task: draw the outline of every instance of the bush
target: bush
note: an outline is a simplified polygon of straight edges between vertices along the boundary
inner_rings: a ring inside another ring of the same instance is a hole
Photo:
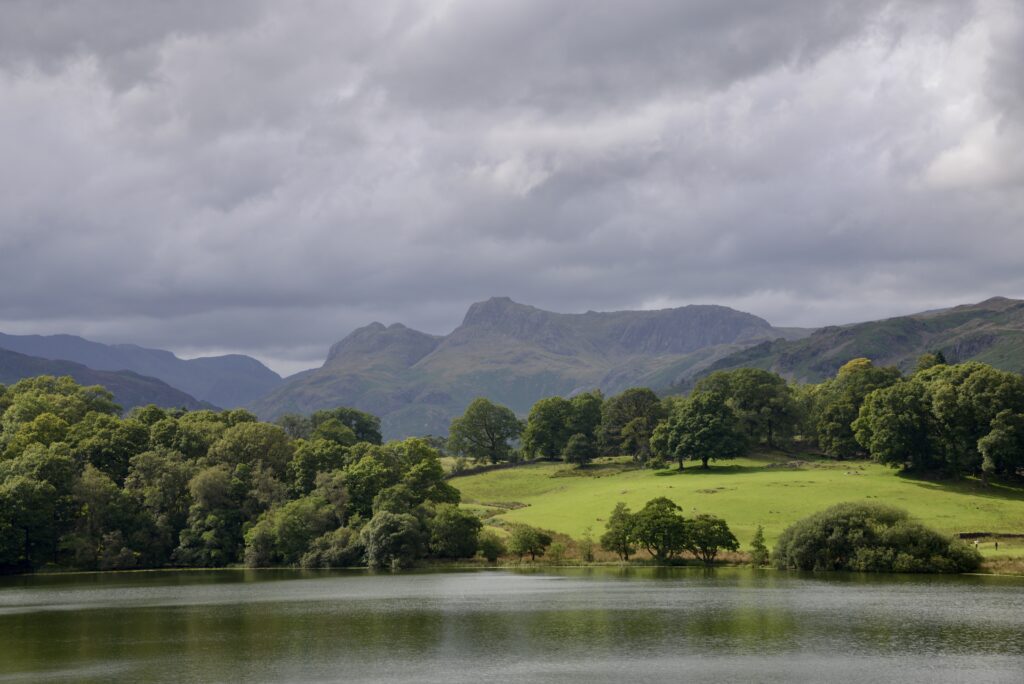
[[[763,527],[759,525],[751,542],[751,563],[753,567],[761,567],[768,564],[770,557],[769,551],[765,543]]]
[[[305,568],[353,567],[362,563],[365,549],[358,532],[350,528],[342,527],[322,535],[311,542],[309,549],[301,558],[300,565]]]
[[[478,537],[482,524],[478,516],[471,512],[463,510],[454,504],[439,504],[429,525],[430,533],[430,549],[436,557],[453,559],[473,557],[478,547]]]
[[[367,565],[375,568],[392,567],[406,567],[422,556],[424,539],[419,520],[411,514],[397,514],[386,511],[381,511],[373,516],[361,532],[362,543],[365,544]]]
[[[591,528],[587,527],[577,544],[577,548],[580,559],[585,562],[594,562],[594,543],[591,532]]]
[[[513,526],[508,546],[509,552],[515,555],[521,560],[525,554],[529,554],[532,560],[544,555],[545,551],[552,541],[551,536],[541,530],[522,524]]]
[[[245,562],[250,568],[278,564],[297,564],[309,547],[311,542],[338,524],[333,511],[322,498],[312,495],[286,503],[263,514],[256,524],[245,533]]]
[[[507,554],[505,543],[500,536],[492,530],[485,530],[478,536],[478,549],[480,554],[489,562],[496,562],[500,556]]]
[[[567,549],[566,545],[560,542],[553,542],[547,550],[547,553],[551,561],[558,563],[562,562],[565,558]]]
[[[905,511],[883,505],[860,503],[842,503],[794,523],[783,532],[773,553],[773,561],[778,568],[819,571],[844,570],[871,572],[951,573],[973,571],[981,562],[980,554],[961,541],[946,538],[935,531],[911,520]]]

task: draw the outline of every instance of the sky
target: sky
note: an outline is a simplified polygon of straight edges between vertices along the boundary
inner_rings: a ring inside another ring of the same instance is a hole
[[[373,320],[444,334],[459,324],[469,304],[498,294],[561,313],[718,303],[755,313],[778,325],[813,326],[851,322],[1024,293],[1024,3],[1018,1],[658,0],[456,0],[367,2],[227,0],[0,0],[0,332],[73,333],[104,342],[132,342],[192,356],[226,352],[250,353],[284,374],[320,364],[330,344]]]

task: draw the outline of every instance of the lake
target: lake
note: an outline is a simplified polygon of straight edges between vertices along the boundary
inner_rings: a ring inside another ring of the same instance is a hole
[[[801,575],[745,569],[582,568],[516,572],[506,570],[385,574],[259,570],[180,571],[0,577],[0,682],[205,682],[209,681],[386,682],[788,682],[1024,682],[1024,579],[992,577]]]

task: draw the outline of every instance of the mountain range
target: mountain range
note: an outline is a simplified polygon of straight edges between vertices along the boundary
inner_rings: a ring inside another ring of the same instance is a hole
[[[912,370],[919,355],[927,351],[941,351],[949,363],[977,360],[1005,370],[1024,372],[1024,301],[995,297],[979,303],[850,325],[823,327],[802,339],[763,342],[720,359],[709,366],[704,372],[742,367],[754,367],[772,370],[794,381],[817,382],[833,375],[848,360],[859,357],[871,358],[876,365],[895,365],[906,372]],[[690,377],[674,384],[683,388]]]
[[[461,325],[446,336],[429,335],[396,323],[387,327],[377,322],[359,329],[332,347],[322,368],[297,374],[251,406],[262,418],[274,418],[289,411],[302,413],[336,404],[355,406],[381,416],[385,436],[446,434],[449,423],[474,397],[485,396],[524,415],[538,398],[598,389],[610,394],[635,385],[668,387],[678,378],[698,370],[731,353],[763,341],[804,336],[811,331],[776,328],[762,318],[720,306],[697,305],[654,311],[589,312],[580,314],[553,313],[498,297],[471,305]]]
[[[131,344],[106,345],[71,335],[9,335],[0,333],[0,348],[43,359],[72,361],[99,371],[118,371],[125,370],[160,380],[203,402],[224,408],[233,408],[243,406],[266,394],[282,382],[281,377],[254,358],[235,354],[186,360],[164,350],[146,348]]]
[[[64,360],[52,360],[29,356],[0,348],[0,384],[12,384],[24,378],[42,375],[70,376],[81,385],[102,385],[113,393],[115,402],[126,409],[152,403],[162,407],[195,410],[217,408],[211,404],[197,400],[192,396],[158,379],[140,375],[131,371],[108,371],[91,369],[81,364]]]
[[[449,424],[474,397],[485,396],[524,415],[538,398],[598,389],[610,395],[631,386],[649,386],[661,392],[686,392],[698,378],[715,370],[749,366],[773,370],[794,381],[816,382],[831,376],[846,361],[861,356],[910,371],[919,354],[941,350],[949,362],[979,360],[1007,370],[1024,371],[1024,301],[996,297],[980,303],[862,323],[816,329],[779,328],[754,315],[721,306],[697,305],[654,311],[554,313],[498,297],[471,305],[460,326],[447,335],[431,335],[397,323],[387,326],[376,322],[358,329],[331,347],[322,366],[283,379],[252,357],[233,355],[184,360],[167,351],[127,345],[103,345],[70,335],[30,336],[1,335],[0,384],[36,374],[70,374],[80,382],[107,385],[125,408],[151,402],[167,406],[247,406],[265,420],[344,404],[380,415],[385,438],[446,433]]]

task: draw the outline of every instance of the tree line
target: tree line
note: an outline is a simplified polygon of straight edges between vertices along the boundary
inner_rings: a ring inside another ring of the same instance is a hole
[[[961,540],[947,537],[911,519],[905,511],[876,503],[853,502],[838,504],[794,523],[781,534],[774,551],[768,553],[762,528],[758,528],[749,546],[749,560],[755,568],[771,564],[780,569],[817,571],[901,572],[906,573],[956,573],[976,570],[982,561],[980,554]],[[624,563],[639,549],[645,550],[657,564],[672,564],[685,551],[710,567],[722,550],[737,551],[740,545],[725,520],[705,513],[686,519],[677,504],[662,496],[647,502],[643,508],[634,513],[620,501],[609,515],[600,543],[605,550],[615,552]]]
[[[712,461],[737,457],[757,448],[812,449],[837,459],[868,458],[909,471],[946,477],[977,475],[987,481],[990,476],[1019,476],[1024,470],[1024,376],[977,362],[948,365],[939,353],[922,355],[914,372],[906,375],[894,367],[879,367],[863,357],[844,364],[833,378],[817,384],[791,384],[772,371],[750,368],[714,372],[701,379],[688,396],[659,397],[652,389],[637,387],[608,398],[595,391],[568,398],[550,397],[536,401],[525,420],[519,420],[511,410],[479,397],[451,424],[448,449],[462,457],[490,463],[553,457],[584,466],[597,456],[628,454],[641,466],[662,467],[670,461],[682,469],[687,461],[699,462],[706,469]]]
[[[318,411],[310,416],[286,415],[274,424],[259,421],[249,411],[189,411],[142,407],[124,415],[105,388],[78,386],[71,378],[35,377],[0,389],[0,572],[25,571],[44,566],[90,569],[290,564],[310,567],[407,565],[421,559],[542,555],[552,542],[542,531],[516,526],[507,540],[483,529],[479,516],[459,507],[460,493],[446,480],[440,446],[466,459],[500,463],[530,458],[560,458],[583,466],[599,455],[627,454],[644,467],[712,461],[739,456],[753,448],[807,447],[841,459],[866,457],[907,470],[944,476],[1019,477],[1024,469],[1024,377],[980,363],[946,364],[939,354],[930,354],[908,375],[855,358],[821,384],[795,385],[768,371],[747,368],[708,374],[688,397],[660,397],[648,388],[632,388],[607,399],[597,392],[538,400],[525,420],[486,399],[476,399],[452,425],[447,443],[418,437],[382,444],[379,418],[347,407]],[[714,529],[716,520],[694,520],[654,542],[638,521],[671,519],[668,500],[635,513],[620,511],[619,519],[632,521],[612,550],[626,558],[637,547],[665,560],[687,549],[701,525]]]
[[[657,563],[673,562],[683,551],[688,551],[708,565],[712,564],[721,550],[738,551],[739,543],[723,519],[707,514],[701,514],[689,519],[684,518],[678,505],[666,497],[658,497],[647,502],[642,509],[634,513],[623,503],[618,503],[610,515],[600,542],[604,549],[616,553],[622,561],[628,561],[638,548],[645,549]]]
[[[0,572],[29,571],[43,566],[88,569],[175,567],[214,567],[243,562],[249,565],[293,564],[308,567],[366,565],[378,567],[408,564],[423,558],[463,558],[483,549],[486,555],[504,554],[503,542],[492,533],[481,534],[481,521],[475,514],[459,508],[460,492],[446,482],[437,450],[421,438],[381,444],[379,418],[348,408],[319,411],[308,417],[287,416],[276,424],[260,422],[248,411],[192,411],[139,408],[124,417],[105,388],[78,386],[72,379],[40,376],[0,389]]]

